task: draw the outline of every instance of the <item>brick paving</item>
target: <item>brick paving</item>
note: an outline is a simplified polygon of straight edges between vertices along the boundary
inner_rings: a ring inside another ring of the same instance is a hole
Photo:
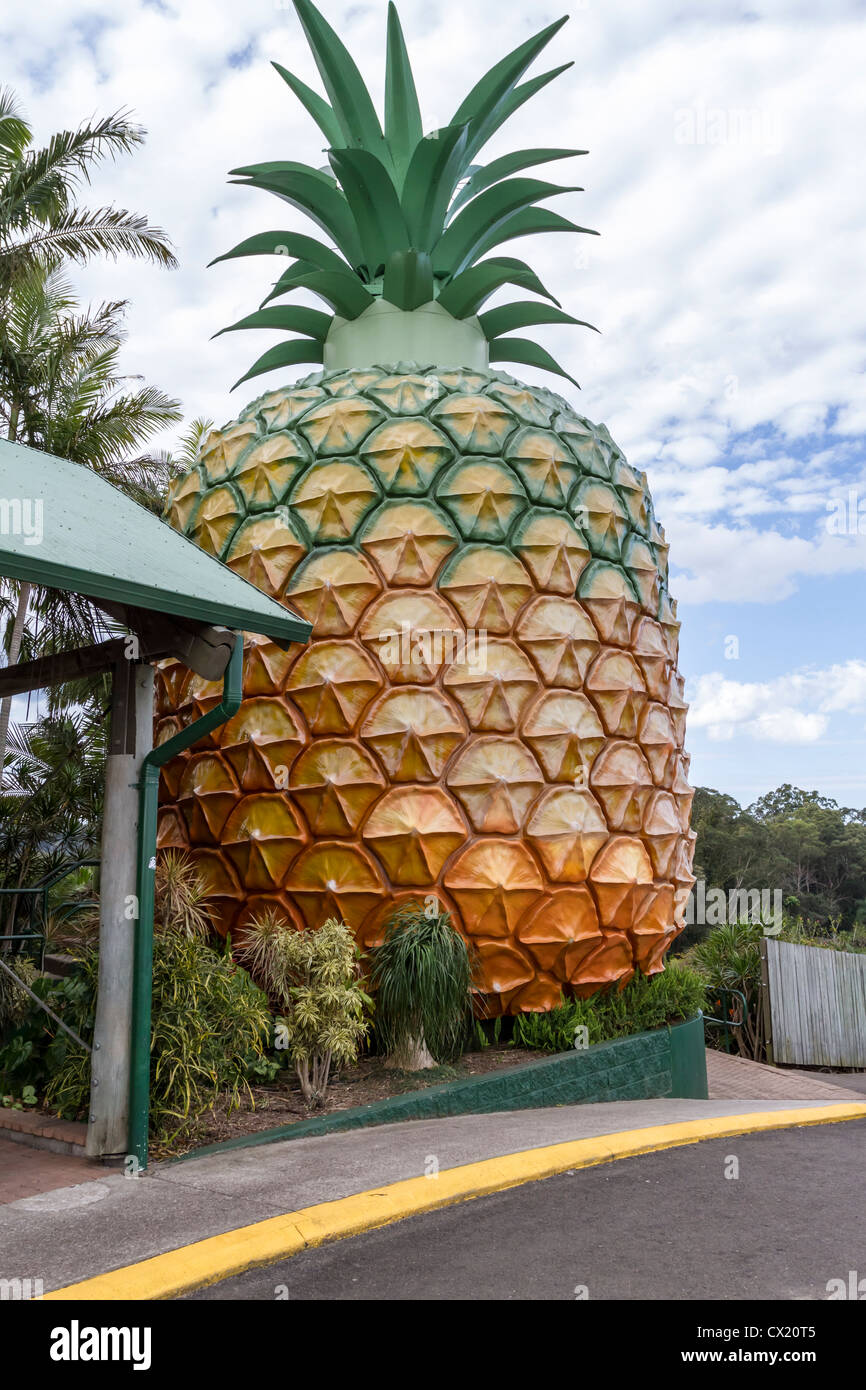
[[[814,1074],[770,1066],[712,1049],[707,1049],[707,1067],[709,1099],[819,1101],[842,1103],[864,1100],[858,1075],[855,1087],[846,1085],[848,1078],[840,1074],[838,1081],[831,1081],[826,1074]]]
[[[105,1172],[100,1166],[82,1157],[50,1152],[21,1142],[0,1138],[0,1205],[91,1180]]]

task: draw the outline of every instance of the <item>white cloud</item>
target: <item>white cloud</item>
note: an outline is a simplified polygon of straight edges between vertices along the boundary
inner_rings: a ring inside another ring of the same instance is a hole
[[[693,690],[686,691],[691,700],[688,722],[691,729],[703,728],[712,741],[729,741],[739,734],[746,734],[758,741],[793,744],[810,744],[819,741],[829,729],[831,714],[858,714],[866,711],[866,660],[851,660],[822,670],[806,669],[790,673],[771,681],[750,683],[733,681],[716,671],[696,678]]]
[[[826,504],[835,489],[866,482],[861,445],[866,300],[851,289],[859,283],[866,186],[856,174],[848,133],[863,123],[866,34],[857,0],[750,0],[748,7],[720,7],[711,0],[612,0],[579,8],[541,60],[549,66],[576,57],[578,65],[522,110],[490,147],[490,156],[518,146],[573,145],[591,154],[558,172],[588,189],[555,203],[602,238],[532,238],[515,246],[569,309],[601,327],[603,336],[553,327],[539,335],[584,385],[577,408],[607,423],[632,461],[647,470],[671,544],[678,594],[688,602],[783,600],[805,579],[866,569],[863,538],[826,536]],[[174,275],[136,264],[95,264],[76,276],[88,297],[131,299],[125,366],[181,398],[186,414],[229,419],[252,394],[277,382],[269,376],[230,395],[229,387],[274,338],[268,334],[211,335],[258,304],[275,273],[263,257],[204,269],[209,260],[255,230],[310,227],[299,214],[267,195],[227,186],[227,170],[241,163],[285,158],[317,161],[323,138],[268,64],[274,57],[318,89],[321,81],[287,0],[184,0],[183,5],[45,0],[0,21],[5,80],[19,91],[43,138],[93,112],[129,107],[150,131],[144,151],[98,173],[89,198],[145,211],[174,237],[183,265]],[[555,15],[511,0],[427,3],[403,0],[400,7],[429,128],[448,119],[477,76],[497,57]],[[323,10],[355,55],[377,98],[381,99],[386,5],[321,0]],[[550,380],[531,369],[519,369],[529,380]]]

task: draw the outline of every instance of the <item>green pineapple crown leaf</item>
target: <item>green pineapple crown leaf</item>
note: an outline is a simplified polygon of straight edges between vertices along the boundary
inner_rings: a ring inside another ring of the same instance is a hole
[[[354,59],[310,0],[293,0],[327,94],[328,101],[279,64],[272,64],[315,121],[328,142],[329,171],[295,162],[274,161],[231,170],[232,182],[268,191],[306,214],[325,233],[336,249],[309,235],[273,230],[250,237],[212,262],[266,253],[293,258],[257,311],[220,331],[271,328],[299,335],[265,352],[236,384],[286,365],[324,362],[324,344],[335,318],[354,320],[381,299],[408,311],[434,300],[457,320],[477,315],[493,362],[519,362],[574,379],[538,344],[512,332],[537,324],[588,324],[567,314],[524,261],[499,255],[481,259],[506,241],[543,232],[595,233],[538,204],[543,200],[580,189],[525,176],[523,170],[588,152],[583,150],[535,148],[504,155],[485,165],[474,162],[481,149],[517,109],[572,64],[521,81],[529,66],[563,25],[567,16],[546,27],[493,66],[469,93],[448,125],[425,135],[412,71],[397,10],[390,2],[388,16],[384,130]],[[505,284],[529,291],[549,301],[520,300],[479,313],[487,299]],[[299,289],[311,291],[331,307],[331,314],[303,306],[269,304]]]

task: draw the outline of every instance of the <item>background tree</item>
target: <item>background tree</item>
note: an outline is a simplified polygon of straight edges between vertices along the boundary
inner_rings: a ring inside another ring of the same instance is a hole
[[[127,255],[173,268],[177,263],[164,232],[139,214],[110,206],[94,209],[79,206],[78,196],[100,163],[134,151],[143,142],[145,132],[122,111],[54,134],[44,148],[33,147],[33,132],[12,92],[0,90],[0,346],[3,423],[6,438],[60,453],[60,439],[76,440],[75,459],[92,467],[98,442],[117,460],[135,436],[132,408],[117,399],[107,407],[108,388],[102,386],[100,403],[105,413],[98,420],[86,407],[83,383],[76,393],[68,366],[82,349],[73,342],[77,331],[100,333],[99,316],[89,321],[89,330],[66,314],[61,302],[69,290],[54,274],[67,261],[83,264],[96,255]],[[7,659],[11,665],[19,659],[31,594],[28,583],[16,585],[14,618],[8,634]],[[47,431],[54,402],[48,386],[54,378],[77,397],[77,417],[57,404],[56,419]],[[36,354],[30,357],[20,330],[27,315],[42,316]],[[4,765],[10,701],[0,704],[0,771]],[[53,323],[55,331],[54,358],[57,376],[52,378],[42,336]],[[104,306],[108,352],[120,305]],[[92,390],[100,390],[95,363],[84,358],[82,368],[90,368]],[[76,432],[80,421],[87,420],[90,434]],[[34,429],[35,413],[41,416],[41,427]],[[93,338],[89,350],[99,350]]]
[[[172,464],[166,455],[139,452],[152,435],[180,418],[179,403],[152,386],[139,386],[119,372],[119,353],[125,337],[123,325],[124,301],[104,304],[82,314],[68,284],[60,271],[34,271],[15,284],[8,295],[4,335],[0,350],[0,427],[14,428],[26,444],[86,465],[154,511],[160,509]],[[100,612],[79,596],[41,589],[34,597],[30,584],[4,580],[7,619],[4,643],[10,665],[24,653],[32,657],[79,643],[98,640],[112,629]],[[11,700],[0,703],[0,767],[5,759]]]
[[[177,263],[165,233],[141,215],[111,206],[92,210],[79,206],[76,200],[83,186],[89,184],[92,171],[105,160],[133,152],[143,143],[146,132],[121,112],[54,134],[44,148],[32,147],[33,132],[13,93],[6,89],[0,90],[0,300],[19,282],[36,270],[49,271],[70,260],[83,264],[96,255],[127,255],[174,268]]]
[[[691,822],[697,833],[695,873],[709,888],[781,891],[786,912],[824,929],[834,925],[847,931],[866,918],[866,811],[841,807],[832,799],[785,784],[744,809],[733,798],[710,788],[696,789]]]
[[[119,355],[124,338],[122,302],[110,303],[82,313],[60,271],[34,271],[10,290],[4,346],[0,354],[0,425],[8,423],[13,396],[17,402],[18,428],[30,445],[86,464],[148,508],[159,511],[173,464],[169,454],[142,452],[149,437],[179,419],[179,404],[160,391],[120,374]],[[0,787],[0,886],[16,888],[32,885],[62,864],[94,856],[98,850],[110,681],[104,675],[49,688],[41,717],[35,724],[9,728],[11,700],[0,706],[0,747],[4,764],[8,746],[11,756]],[[10,659],[30,659],[116,635],[118,628],[82,596],[5,580],[0,585],[4,642]],[[18,896],[5,896],[4,929],[8,934],[18,905],[28,905]]]

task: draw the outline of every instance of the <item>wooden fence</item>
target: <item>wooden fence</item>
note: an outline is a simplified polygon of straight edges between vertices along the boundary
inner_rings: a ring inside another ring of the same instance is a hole
[[[769,1009],[768,1029],[774,1062],[816,1066],[866,1068],[866,956],[780,941],[774,938],[764,938],[762,944],[765,996]]]

